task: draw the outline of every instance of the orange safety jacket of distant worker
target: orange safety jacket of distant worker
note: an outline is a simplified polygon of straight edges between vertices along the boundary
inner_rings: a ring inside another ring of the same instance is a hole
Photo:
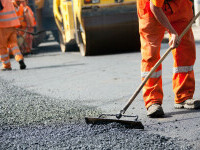
[[[24,7],[21,3],[18,7],[15,7],[16,13],[19,18],[21,26],[26,26],[26,22],[24,18]]]
[[[20,23],[22,27],[28,27],[26,26],[31,27],[37,26],[36,25],[36,21],[33,13],[30,7],[28,6],[23,6],[23,4],[20,4],[17,8],[16,6],[16,10],[15,8],[18,18],[19,16]],[[25,13],[25,10],[26,8],[28,13]],[[27,23],[28,21],[28,25]]]
[[[36,25],[36,20],[34,16],[34,14],[32,10],[29,6],[26,6],[26,8],[28,11],[28,18],[30,18],[29,21],[29,25],[27,26],[31,27],[35,27]]]
[[[33,13],[30,7],[26,5],[26,2],[24,1],[22,1],[20,5],[15,5],[16,12],[19,18],[21,24],[20,29],[22,29],[29,32],[33,32],[34,30],[34,28],[32,27],[36,26],[36,21]],[[31,34],[27,34],[27,33],[22,31],[18,31],[18,35],[24,37],[24,41],[22,45],[20,45],[21,52],[24,54],[26,53],[30,53],[32,48],[32,44],[33,36]]]
[[[141,74],[142,80],[145,78],[152,68],[160,58],[160,51],[161,43],[163,39],[166,28],[159,23],[155,18],[152,13],[150,9],[150,1],[157,7],[161,7],[173,27],[180,36],[181,33],[186,27],[193,16],[192,6],[192,2],[189,0],[168,0],[168,3],[164,2],[164,0],[137,0],[137,6],[139,22],[139,27],[141,46],[142,61],[141,64]],[[172,52],[174,60],[173,69],[173,80],[172,78],[173,85],[173,89],[175,96],[175,103],[180,103],[188,99],[193,98],[195,87],[195,81],[193,67],[196,58],[196,54],[195,43],[193,35],[191,28],[184,36],[181,41],[179,47],[173,50]],[[162,104],[163,97],[162,80],[162,65],[160,65],[152,75],[145,85],[143,89],[143,96],[145,103],[146,109],[150,106],[155,103]],[[167,73],[172,71],[168,71]]]
[[[17,15],[16,14],[14,7],[11,1],[12,0],[1,0],[1,2],[3,6],[3,10],[0,11],[0,59],[4,68],[11,68],[10,60],[7,49],[8,46],[12,47],[12,53],[15,57],[16,61],[24,60],[23,59],[23,57],[19,49],[17,42],[17,38],[16,31],[15,27],[20,25],[20,23]]]

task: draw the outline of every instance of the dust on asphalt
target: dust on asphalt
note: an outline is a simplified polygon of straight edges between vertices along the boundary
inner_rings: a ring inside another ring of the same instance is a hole
[[[102,112],[94,107],[83,106],[78,103],[78,99],[76,102],[64,99],[65,100],[48,97],[34,93],[13,85],[10,82],[0,79],[0,149],[173,149],[177,150],[182,149],[193,149],[189,142],[183,139],[166,137],[158,134],[151,134],[144,130],[138,130],[128,129],[116,123],[105,125],[86,125],[84,122],[84,116],[97,116]]]

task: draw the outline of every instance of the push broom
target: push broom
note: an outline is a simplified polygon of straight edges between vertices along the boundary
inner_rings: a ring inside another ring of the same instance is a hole
[[[33,35],[39,35],[41,33],[46,32],[46,30],[37,32],[36,33],[27,31],[28,30],[19,29],[21,28],[16,28],[17,31],[21,31],[25,33],[27,33]]]
[[[139,93],[145,84],[151,76],[153,73],[163,61],[166,57],[173,49],[174,48],[169,47],[162,57],[159,60],[154,66],[142,82],[134,93],[128,101],[128,102],[125,106],[119,113],[120,114],[113,115],[115,114],[102,114],[98,117],[97,118],[91,117],[85,117],[85,120],[87,124],[105,124],[112,123],[114,122],[119,123],[125,126],[125,127],[139,129],[144,129],[144,128],[143,124],[139,121],[137,119],[139,118],[136,116],[130,116],[124,115],[126,111],[135,99],[136,97]],[[178,40],[180,41],[185,34],[190,29],[192,25],[199,16],[200,14],[200,12],[199,11],[195,17],[194,15],[194,17],[187,26],[184,30],[180,35]],[[135,120],[121,120],[119,119],[123,116],[124,117],[135,117]],[[108,117],[115,116],[116,118],[117,119],[113,119],[105,118],[105,116]]]
[[[34,35],[38,35],[43,32],[47,32],[45,31],[40,31],[36,33],[27,31],[28,30],[24,30],[22,29],[16,28],[17,31],[21,31],[25,33],[25,34],[25,36],[19,35],[18,36],[17,38],[18,46],[22,46],[23,43],[24,45],[24,40],[25,42],[24,37],[26,36],[26,34],[30,34],[34,36]]]

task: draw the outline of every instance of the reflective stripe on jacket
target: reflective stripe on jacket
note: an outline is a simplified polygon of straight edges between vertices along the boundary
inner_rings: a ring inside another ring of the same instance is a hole
[[[3,10],[0,11],[0,28],[5,28],[18,26],[20,23],[18,19],[18,16],[17,16],[13,5],[11,1],[12,0],[1,0],[3,7],[4,7]]]

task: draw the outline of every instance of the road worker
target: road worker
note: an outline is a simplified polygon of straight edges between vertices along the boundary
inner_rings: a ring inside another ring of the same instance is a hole
[[[191,0],[138,0],[137,3],[139,23],[139,28],[141,44],[141,53],[142,57],[141,68],[141,76],[143,81],[144,79],[156,63],[160,58],[160,49],[162,40],[164,36],[165,31],[168,31],[170,36],[169,45],[173,48],[172,52],[174,60],[173,71],[173,89],[175,96],[175,103],[174,107],[177,108],[196,109],[200,108],[200,100],[194,100],[193,96],[195,89],[195,80],[193,68],[195,61],[196,55],[195,43],[192,30],[191,28],[184,36],[180,42],[177,37],[179,36],[189,23],[193,17],[192,4]],[[147,116],[152,117],[162,117],[164,114],[162,107],[163,94],[162,83],[162,65],[160,65],[152,75],[144,86],[143,91],[143,96],[147,110]]]
[[[17,42],[17,33],[15,27],[19,25],[20,25],[19,19],[18,18],[15,12],[15,10],[11,1],[12,0],[1,0],[1,1],[3,8],[4,9],[0,10],[0,59],[2,63],[2,69],[0,69],[4,71],[9,70],[11,70],[11,65],[8,51],[7,50],[7,46],[8,46],[12,47],[12,53],[15,57],[16,61],[18,61],[20,65],[20,69],[25,69],[26,67],[23,56],[20,51]]]
[[[28,5],[27,6],[28,2],[27,0],[16,0],[16,12],[19,17],[19,18],[21,25],[22,26],[18,27],[26,32],[20,31],[18,31],[18,35],[19,37],[23,37],[24,40],[20,46],[21,51],[24,55],[27,54],[31,53],[33,37],[34,36],[28,33],[29,31],[30,33],[34,31],[34,27],[36,26],[36,23],[33,12],[29,6]]]

